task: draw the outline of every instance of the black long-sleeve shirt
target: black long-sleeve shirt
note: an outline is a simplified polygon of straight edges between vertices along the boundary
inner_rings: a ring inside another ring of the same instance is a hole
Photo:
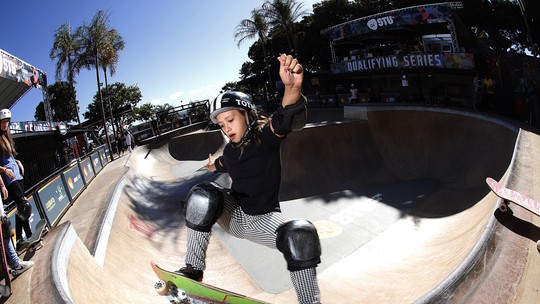
[[[229,174],[232,180],[232,195],[238,199],[242,209],[246,214],[253,215],[259,215],[274,211],[280,211],[279,202],[279,193],[281,177],[281,166],[280,147],[282,139],[274,134],[271,130],[268,124],[261,129],[261,143],[257,144],[251,143],[242,149],[233,147],[231,143],[227,144],[224,150],[223,155],[214,161],[224,166],[216,166],[217,172],[225,172]]]

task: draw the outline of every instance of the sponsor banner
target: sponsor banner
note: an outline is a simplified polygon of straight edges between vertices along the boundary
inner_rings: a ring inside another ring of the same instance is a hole
[[[373,70],[396,69],[423,68],[427,67],[436,68],[473,70],[475,66],[474,63],[474,55],[469,53],[460,53],[448,54],[444,53],[442,54],[417,54],[395,55],[383,57],[377,57],[353,60],[336,63],[331,65],[332,73],[336,74],[369,71]]]
[[[378,31],[426,24],[443,23],[447,22],[452,16],[452,10],[450,6],[446,4],[434,4],[430,5],[419,6],[396,10],[361,18],[335,26],[323,31],[329,33],[331,41],[336,41],[354,36],[372,33]]]
[[[72,199],[76,197],[82,190],[84,186],[84,181],[82,177],[81,171],[78,164],[77,164],[63,172],[64,178],[65,180],[67,185],[67,189]]]
[[[164,124],[158,126],[158,127],[161,133],[165,133],[169,131],[173,130],[173,124],[171,123],[166,123]]]
[[[44,210],[51,224],[54,225],[60,216],[67,207],[69,205],[70,201],[65,188],[61,177],[58,176],[37,191]]]
[[[90,157],[88,157],[80,161],[80,165],[84,179],[84,181],[88,184],[95,174],[94,171],[91,161]]]
[[[99,153],[100,159],[102,164],[105,165],[108,163],[108,147],[107,150],[105,148],[101,148],[100,150],[99,148]]]
[[[141,131],[134,133],[133,134],[135,141],[137,144],[146,139],[150,138],[154,136],[154,134],[153,130],[149,128],[150,129],[145,129]]]
[[[15,122],[10,122],[10,126],[9,127],[10,131],[13,135],[15,133],[28,132],[39,132],[52,131],[56,130],[56,126],[49,122],[41,121],[19,121]]]
[[[32,207],[32,213],[29,219],[31,230],[34,231],[37,224],[41,218],[38,211],[34,197],[34,195],[33,195],[28,197],[26,197],[28,201]],[[7,215],[9,220],[10,220],[12,229],[13,236],[13,240],[14,244],[16,242],[15,237],[15,230],[16,228],[15,223],[15,219],[17,208],[13,208]],[[23,229],[22,233],[25,238],[26,238],[26,236]]]
[[[7,53],[0,49],[0,77],[27,84],[30,87],[35,87],[40,89],[46,85],[44,73],[36,68],[13,56]]]
[[[102,168],[102,165],[100,159],[99,151],[96,151],[90,155],[90,157],[94,170],[95,173],[99,172]]]

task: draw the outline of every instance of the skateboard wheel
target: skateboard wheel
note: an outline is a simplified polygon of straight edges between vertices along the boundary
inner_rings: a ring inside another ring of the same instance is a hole
[[[537,243],[537,248],[540,253],[540,240],[538,240]]]
[[[169,293],[169,289],[168,285],[165,281],[161,280],[160,280],[156,282],[154,286],[155,289],[158,294],[163,296],[168,294]]]

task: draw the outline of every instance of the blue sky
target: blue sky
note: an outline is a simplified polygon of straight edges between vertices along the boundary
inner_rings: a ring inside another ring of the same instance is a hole
[[[230,1],[208,0],[158,0],[154,1],[140,0],[80,0],[30,1],[10,0],[2,2],[2,25],[0,29],[0,48],[9,53],[47,73],[49,85],[55,81],[55,63],[49,58],[54,32],[62,23],[68,22],[74,28],[90,21],[100,8],[110,13],[110,26],[118,30],[127,45],[121,53],[116,75],[109,77],[109,83],[120,82],[140,87],[143,97],[141,103],[161,104],[166,103],[176,106],[191,101],[213,98],[226,82],[239,80],[239,73],[242,63],[249,60],[247,53],[252,41],[246,41],[239,49],[233,35],[234,30],[241,20],[250,18],[252,10],[261,6],[264,0],[236,0]],[[76,78],[76,87],[81,119],[97,89],[95,71],[83,70]],[[42,99],[41,90],[32,89],[12,107],[14,121],[34,120],[35,108]],[[303,0],[304,8],[311,11],[313,4],[321,1]]]

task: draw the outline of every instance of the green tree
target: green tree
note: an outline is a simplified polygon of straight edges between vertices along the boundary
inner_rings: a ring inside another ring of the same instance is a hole
[[[239,90],[238,87],[237,82],[228,82],[221,88],[220,93],[222,93],[228,91],[235,91]]]
[[[109,86],[108,84],[107,69],[112,77],[116,72],[116,67],[118,62],[119,56],[119,52],[124,49],[125,45],[122,37],[118,33],[115,29],[111,29],[108,33],[107,41],[111,42],[106,45],[106,49],[102,53],[101,62],[101,66],[103,70],[104,75],[106,92],[105,96],[107,96],[108,106],[110,116],[113,117],[113,108],[108,91]],[[113,124],[113,135],[115,132],[115,123],[116,123],[116,129],[119,129],[118,120]]]
[[[34,118],[38,121],[44,121],[48,120],[46,118],[44,102],[42,101],[36,106],[35,111]]]
[[[55,82],[54,84],[47,87],[50,98],[51,107],[54,121],[64,121],[68,122],[76,120],[75,115],[76,117],[75,103],[72,102],[72,97],[76,95],[72,86],[67,82]],[[36,108],[34,116],[37,120],[43,121],[47,119],[46,118],[43,101]]]
[[[80,41],[75,31],[73,31],[69,23],[65,23],[59,26],[54,34],[54,42],[49,55],[52,61],[56,59],[55,77],[58,82],[65,76],[73,94],[74,95],[65,101],[73,104],[72,110],[78,124],[80,125],[80,121],[75,88],[74,90],[75,80],[75,74],[79,73],[81,65],[80,63],[81,47]]]
[[[138,107],[135,107],[134,110],[133,110],[137,118],[141,120],[148,121],[152,119],[152,115],[155,113],[154,108],[154,106],[149,102],[147,102]]]
[[[135,85],[128,86],[123,83],[117,82],[104,88],[102,93],[107,96],[110,104],[107,104],[112,113],[125,106],[130,106],[134,109],[142,99],[142,95],[139,87]],[[97,120],[101,119],[101,102],[99,96],[99,92],[96,92],[91,103],[88,106],[87,111],[82,115],[89,120]],[[114,123],[118,130],[121,124],[127,125],[131,123],[137,118],[132,115],[126,113],[125,115],[117,116]]]
[[[289,49],[292,54],[297,54],[298,48],[298,43],[296,35],[296,23],[301,17],[306,15],[307,11],[303,9],[303,4],[295,0],[268,0],[263,4],[262,8],[269,23],[271,25],[279,30],[283,31],[287,39]]]
[[[269,59],[266,48],[268,37],[267,38],[268,30],[268,24],[262,11],[257,9],[253,9],[251,15],[252,13],[251,19],[245,19],[241,21],[239,25],[235,29],[234,35],[238,48],[246,39],[253,39],[257,38],[259,43],[262,47],[264,60],[267,72],[269,85],[270,85],[269,90],[274,92],[274,88],[272,78],[272,74],[270,68]]]
[[[109,26],[109,17],[111,16],[100,9],[93,18],[90,24],[85,24],[78,28],[78,31],[84,51],[82,63],[84,67],[90,70],[95,68],[96,74],[96,80],[103,124],[103,130],[110,152],[112,149],[110,139],[108,135],[107,126],[105,118],[105,111],[101,89],[99,70],[101,63],[104,58],[110,58],[110,53],[113,48],[112,44],[111,35],[112,30]],[[111,152],[111,160],[114,158]]]

